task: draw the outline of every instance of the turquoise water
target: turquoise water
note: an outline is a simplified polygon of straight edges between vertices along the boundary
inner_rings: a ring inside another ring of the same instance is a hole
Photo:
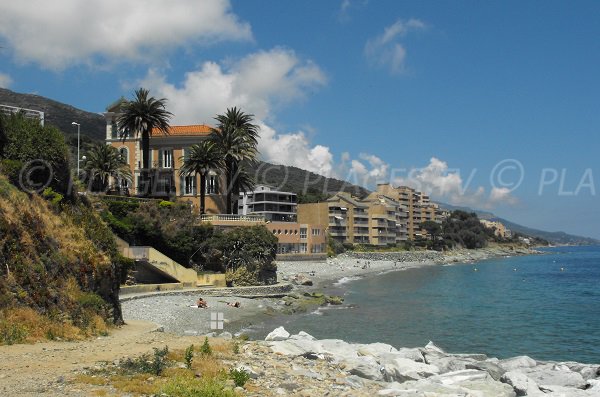
[[[600,247],[561,247],[547,249],[547,255],[505,258],[485,261],[474,264],[428,267],[367,277],[344,285],[346,304],[340,308],[329,308],[310,314],[289,319],[285,326],[289,332],[306,331],[318,338],[338,338],[359,343],[384,342],[399,347],[423,346],[431,340],[450,352],[475,352],[503,358],[524,354],[540,360],[570,360],[600,364]]]

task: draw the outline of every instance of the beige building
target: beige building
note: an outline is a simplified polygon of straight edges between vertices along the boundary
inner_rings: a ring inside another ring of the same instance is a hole
[[[498,237],[503,238],[510,238],[512,234],[510,230],[505,227],[501,222],[495,221],[491,221],[483,219],[480,219],[480,221],[486,228],[494,230],[494,234]]]
[[[177,198],[191,202],[197,211],[200,205],[200,175],[180,176],[179,173],[183,160],[188,154],[190,147],[208,138],[211,132],[211,127],[204,125],[170,126],[170,132],[167,136],[157,130],[152,131],[150,142],[150,176],[152,188],[149,192],[150,197],[168,199]],[[142,161],[141,138],[132,136],[121,138],[116,124],[116,120],[121,102],[119,101],[108,108],[104,115],[107,123],[106,128],[106,143],[117,148],[130,167],[133,177],[132,185],[125,180],[113,181],[114,188],[123,194],[137,195],[143,193],[141,189],[140,176],[142,169]],[[205,213],[210,214],[217,214],[224,213],[226,209],[226,198],[223,192],[225,185],[224,179],[214,170],[210,170],[206,178],[206,186]]]

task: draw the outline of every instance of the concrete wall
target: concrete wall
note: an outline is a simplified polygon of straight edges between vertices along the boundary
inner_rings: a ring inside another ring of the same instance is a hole
[[[183,283],[196,285],[198,278],[195,270],[186,268],[174,261],[170,258],[151,247],[138,246],[140,247],[131,247],[123,249],[126,257],[132,258],[137,260],[146,261],[160,271]]]

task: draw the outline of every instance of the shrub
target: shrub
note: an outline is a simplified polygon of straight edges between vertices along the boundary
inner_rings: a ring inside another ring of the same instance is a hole
[[[121,219],[126,217],[130,213],[138,209],[140,207],[139,202],[122,200],[106,200],[106,203],[109,210],[115,217]]]
[[[200,396],[205,397],[236,397],[236,393],[232,390],[225,388],[224,382],[217,378],[205,377],[198,378],[183,376],[176,376],[168,380],[161,390],[161,395],[166,395],[172,397],[196,397]]]
[[[192,344],[185,350],[184,357],[185,364],[187,369],[191,369],[192,365],[192,362],[194,354],[194,345]]]
[[[18,186],[20,177],[20,173],[23,167],[23,163],[18,160],[4,159],[0,161],[0,172],[7,176],[9,180],[13,185]]]
[[[21,324],[9,322],[4,320],[0,322],[0,344],[11,345],[17,343],[24,343],[28,335],[27,329]]]
[[[170,208],[174,206],[174,203],[170,201],[166,201],[164,200],[159,203],[159,207],[164,208]]]
[[[231,369],[229,374],[231,379],[233,380],[235,385],[238,387],[243,387],[250,377],[248,373],[243,369],[239,369],[233,368],[235,369]]]
[[[166,346],[162,349],[154,348],[153,360],[148,354],[144,354],[136,358],[127,358],[125,361],[121,362],[119,366],[122,372],[129,373],[150,373],[159,376],[163,372],[167,365],[167,361],[168,347]]]
[[[209,356],[212,355],[212,349],[208,341],[208,339],[206,336],[203,344],[200,349],[200,351],[201,355],[205,356]]]

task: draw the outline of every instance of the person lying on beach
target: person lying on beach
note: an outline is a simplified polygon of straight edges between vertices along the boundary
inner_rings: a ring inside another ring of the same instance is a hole
[[[208,308],[208,306],[207,302],[200,297],[197,302],[197,307],[200,308]]]
[[[229,302],[228,301],[227,305],[232,307],[239,308],[241,306],[240,302],[237,301],[233,303]]]

